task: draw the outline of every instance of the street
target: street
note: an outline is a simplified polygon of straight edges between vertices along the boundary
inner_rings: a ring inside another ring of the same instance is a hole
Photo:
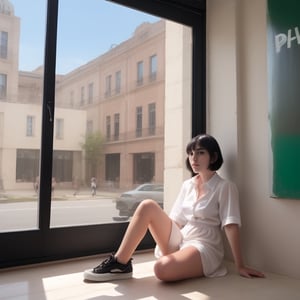
[[[72,226],[83,225],[107,223],[115,222],[118,216],[118,210],[115,209],[115,199],[110,197],[98,196],[93,198],[89,196],[88,198],[83,196],[75,197],[74,196],[67,200],[52,200],[50,227]],[[0,232],[3,232],[15,230],[21,230],[36,229],[38,221],[38,201],[27,201],[25,202],[0,203]]]

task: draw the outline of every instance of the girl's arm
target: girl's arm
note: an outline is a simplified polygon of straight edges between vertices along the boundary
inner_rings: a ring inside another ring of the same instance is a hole
[[[266,277],[263,273],[245,266],[243,261],[240,244],[240,235],[239,228],[238,224],[229,224],[224,227],[227,238],[231,249],[235,264],[238,271],[241,276],[249,278],[254,277]]]

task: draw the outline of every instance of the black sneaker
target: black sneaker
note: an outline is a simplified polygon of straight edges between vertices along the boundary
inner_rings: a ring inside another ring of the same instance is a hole
[[[131,258],[127,264],[122,264],[118,262],[114,255],[111,255],[106,259],[99,265],[93,269],[84,271],[84,278],[85,280],[94,281],[109,281],[123,279],[131,278],[132,276],[132,260]]]

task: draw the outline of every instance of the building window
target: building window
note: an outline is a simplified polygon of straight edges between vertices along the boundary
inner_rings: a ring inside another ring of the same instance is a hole
[[[83,106],[84,104],[85,90],[85,88],[83,87],[81,87],[81,92],[80,105]]]
[[[91,82],[88,86],[88,104],[92,104],[93,102],[94,85],[93,83],[92,83]]]
[[[141,137],[142,135],[142,107],[140,106],[136,108],[136,137]]]
[[[54,150],[53,153],[53,165],[52,174],[56,181],[59,182],[71,182],[72,180],[73,166],[73,153],[75,152],[70,151]]]
[[[63,139],[64,127],[64,120],[62,119],[56,119],[56,130],[55,135],[56,139]]]
[[[0,34],[0,58],[5,59],[7,59],[8,47],[8,33],[3,31],[1,31]]]
[[[87,121],[87,126],[86,133],[89,134],[93,133],[93,122],[94,121],[91,120]]]
[[[155,135],[156,123],[156,104],[154,103],[150,103],[148,106],[148,118],[149,122],[148,126],[149,130],[149,135]]]
[[[70,94],[70,106],[73,107],[74,107],[74,91],[71,91]]]
[[[106,139],[109,140],[110,140],[111,136],[111,118],[110,116],[106,116]]]
[[[105,87],[105,97],[109,97],[111,94],[111,80],[112,76],[111,75],[107,75],[109,76],[106,76]]]
[[[16,179],[17,181],[28,182],[35,182],[37,177],[39,173],[39,150],[23,149],[17,149],[16,173]]]
[[[137,63],[137,85],[139,85],[143,84],[143,61],[141,61]]]
[[[121,71],[117,71],[115,75],[115,86],[116,94],[119,94],[121,90]]]
[[[113,187],[117,187],[119,185],[120,177],[120,170],[121,158],[121,154],[119,153],[113,153],[109,154],[105,154],[105,179],[108,183],[109,181],[109,186]]]
[[[120,122],[119,124],[120,120],[120,115],[121,114],[117,113],[114,116],[114,140],[119,140]]]
[[[34,116],[27,116],[26,127],[26,136],[30,137],[34,136],[35,118]]]
[[[150,58],[150,81],[155,80],[157,75],[157,55],[152,55]]]
[[[0,74],[0,99],[5,99],[7,95],[7,75],[5,74]]]

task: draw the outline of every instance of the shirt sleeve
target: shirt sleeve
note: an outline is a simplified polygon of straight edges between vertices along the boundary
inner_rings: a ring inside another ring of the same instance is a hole
[[[227,225],[230,224],[238,224],[240,227],[241,225],[240,209],[239,204],[238,191],[235,185],[231,182],[225,181],[222,186],[221,188],[219,202],[219,214],[222,228]]]

